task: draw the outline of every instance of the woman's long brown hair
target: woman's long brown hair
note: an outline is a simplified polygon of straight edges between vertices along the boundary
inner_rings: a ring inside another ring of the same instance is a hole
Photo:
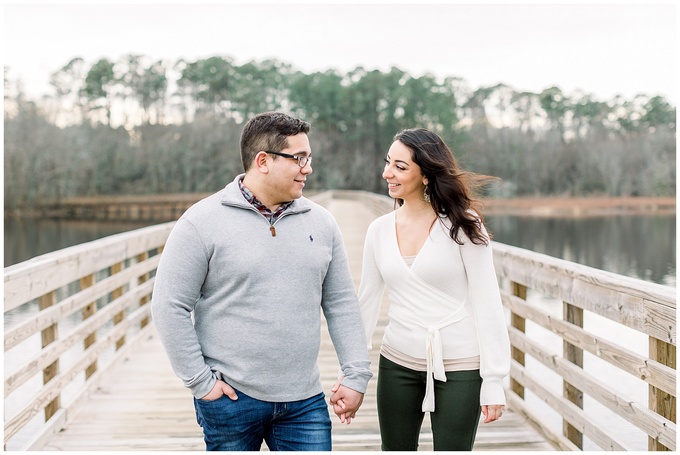
[[[472,173],[461,168],[450,149],[440,136],[433,132],[422,128],[403,130],[395,135],[394,141],[400,141],[412,151],[412,159],[420,168],[423,174],[428,180],[427,191],[430,197],[430,202],[435,212],[448,218],[451,224],[449,234],[453,240],[462,245],[459,234],[460,228],[474,244],[488,244],[491,234],[485,235],[482,226],[484,222],[481,202],[476,197],[476,191],[495,178],[490,176]],[[397,203],[400,207],[404,200],[398,199]]]

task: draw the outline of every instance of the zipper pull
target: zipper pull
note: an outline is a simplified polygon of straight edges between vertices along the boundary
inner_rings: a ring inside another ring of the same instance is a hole
[[[272,235],[272,237],[275,237],[276,235],[276,231],[274,226],[272,225],[270,225],[270,231]]]

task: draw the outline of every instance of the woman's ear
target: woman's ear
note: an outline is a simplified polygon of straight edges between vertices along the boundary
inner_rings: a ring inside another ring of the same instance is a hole
[[[426,187],[427,186],[429,182],[427,178],[425,176],[423,179],[423,183]]]

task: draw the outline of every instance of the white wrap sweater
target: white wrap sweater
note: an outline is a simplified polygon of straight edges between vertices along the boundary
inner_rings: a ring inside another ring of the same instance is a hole
[[[493,263],[491,245],[479,245],[472,243],[462,230],[459,235],[464,244],[459,246],[448,234],[449,221],[444,218],[435,223],[425,243],[409,268],[398,249],[394,211],[377,219],[369,226],[364,246],[362,276],[359,293],[362,316],[370,350],[372,334],[377,324],[385,286],[389,292],[389,319],[382,342],[392,349],[414,358],[426,360],[428,378],[423,411],[434,411],[434,380],[446,381],[443,359],[464,359],[479,356],[482,381],[480,405],[506,404],[502,378],[510,372],[510,348],[506,323]]]

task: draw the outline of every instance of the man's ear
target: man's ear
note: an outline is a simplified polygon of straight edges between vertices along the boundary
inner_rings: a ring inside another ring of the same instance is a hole
[[[254,165],[258,170],[260,172],[266,175],[269,171],[268,159],[269,155],[263,151],[259,151],[255,157],[254,161]]]

